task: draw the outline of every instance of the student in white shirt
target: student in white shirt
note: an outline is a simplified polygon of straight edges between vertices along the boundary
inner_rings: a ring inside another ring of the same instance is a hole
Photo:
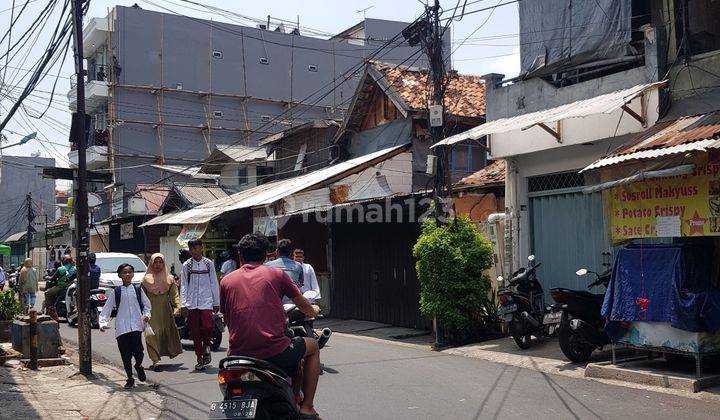
[[[126,263],[119,266],[117,272],[123,283],[108,293],[108,298],[99,317],[100,330],[104,332],[109,328],[108,324],[113,310],[116,309],[115,334],[122,360],[127,376],[125,387],[127,389],[134,387],[135,382],[133,377],[131,360],[135,357],[135,368],[140,381],[145,383],[146,375],[142,365],[144,350],[142,343],[142,334],[151,315],[151,303],[140,286],[132,284],[134,269],[132,265]]]
[[[315,291],[317,294],[314,299],[309,299],[312,304],[316,300],[321,298],[320,289],[319,285],[314,269],[310,264],[304,263],[304,251],[298,248],[294,250],[293,255],[293,259],[297,262],[301,264],[303,268],[304,284],[300,288],[301,293],[311,290]]]
[[[211,337],[215,327],[213,313],[217,313],[220,308],[219,283],[213,262],[202,255],[202,242],[199,238],[188,242],[189,251],[192,257],[183,264],[181,276],[180,298],[182,315],[187,318],[197,360],[195,370],[203,370],[212,362],[210,350]]]

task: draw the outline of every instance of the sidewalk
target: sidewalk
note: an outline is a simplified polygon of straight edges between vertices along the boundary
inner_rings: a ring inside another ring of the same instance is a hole
[[[408,346],[419,347],[430,349],[433,343],[433,339],[430,331],[393,326],[381,323],[368,321],[349,319],[323,318],[316,321],[314,325],[315,329],[321,329],[327,327],[333,331],[333,334],[346,335],[371,340],[375,340],[390,341]]]
[[[119,368],[95,362],[93,368],[96,377],[90,381],[76,374],[78,369],[74,348],[68,348],[70,365],[42,368],[36,372],[22,368],[17,360],[10,361],[0,368],[0,400],[2,404],[0,419],[37,418],[50,419],[157,419],[161,413],[163,400],[150,385],[140,384],[130,391],[122,389],[125,379],[124,372]]]

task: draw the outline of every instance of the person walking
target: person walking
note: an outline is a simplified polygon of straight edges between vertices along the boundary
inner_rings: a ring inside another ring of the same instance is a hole
[[[179,315],[180,303],[178,290],[173,277],[168,273],[165,258],[161,253],[155,253],[150,258],[150,264],[141,284],[143,290],[150,300],[152,307],[152,314],[149,324],[154,332],[153,336],[146,336],[146,343],[148,355],[152,362],[151,369],[157,372],[161,370],[159,363],[162,356],[173,358],[182,353],[182,348],[178,331],[175,322],[175,316]]]
[[[203,246],[201,239],[195,239],[188,242],[189,251],[192,257],[183,264],[181,275],[181,285],[180,289],[181,311],[182,315],[187,318],[191,336],[194,344],[194,349],[197,359],[196,370],[204,370],[211,362],[210,343],[214,325],[213,313],[219,312],[219,284],[213,262],[202,255]]]
[[[28,257],[24,262],[19,274],[19,278],[18,289],[22,294],[23,309],[26,314],[30,308],[34,307],[36,299],[36,294],[38,290],[38,274],[36,269],[32,265],[32,260]]]
[[[3,291],[4,289],[5,284],[6,280],[6,275],[4,270],[2,266],[0,266],[0,291]]]
[[[123,284],[114,288],[102,310],[99,320],[101,333],[106,331],[113,310],[116,310],[115,325],[115,336],[127,378],[124,388],[129,389],[134,387],[135,383],[132,370],[132,358],[135,358],[135,368],[139,381],[145,382],[146,374],[142,365],[144,349],[143,349],[141,335],[151,317],[152,306],[147,296],[140,286],[131,284],[134,274],[134,266],[125,263],[118,266],[117,273]]]

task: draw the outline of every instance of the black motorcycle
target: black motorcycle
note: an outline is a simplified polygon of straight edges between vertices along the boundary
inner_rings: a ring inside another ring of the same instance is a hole
[[[99,288],[97,289],[91,289],[89,292],[88,305],[91,327],[94,328],[99,328],[99,316],[107,300],[106,290]],[[66,318],[69,326],[76,326],[78,322],[78,312],[76,302],[77,292],[76,294],[77,284],[75,281],[66,291],[64,302],[66,307],[65,312],[67,314]],[[109,289],[111,293],[114,290]]]
[[[224,319],[222,313],[213,313],[214,329],[211,338],[210,349],[213,351],[217,351],[220,347],[222,340],[223,332],[225,328]],[[175,316],[175,322],[180,338],[186,340],[192,340],[187,318],[180,316]]]
[[[498,310],[498,316],[509,324],[509,332],[520,349],[528,349],[532,345],[531,336],[541,337],[554,335],[558,327],[563,312],[545,305],[543,289],[536,277],[536,271],[541,264],[534,265],[535,255],[528,256],[529,266],[516,271],[508,283],[507,287],[502,287],[504,282],[503,277],[497,277],[501,287],[498,292],[498,298],[501,304]]]
[[[299,419],[300,415],[293,390],[291,381],[286,372],[270,363],[263,360],[241,356],[231,356],[221,360],[219,364],[218,380],[224,400],[211,403],[210,408],[209,419]],[[286,322],[286,336],[291,337],[298,336],[307,337],[307,317],[293,304],[285,304]],[[313,333],[318,339],[319,348],[323,348],[330,336],[331,332],[327,327],[321,334]],[[313,291],[309,291],[302,294],[309,299],[313,299],[317,294]]]
[[[296,336],[303,337],[311,337],[317,339],[319,348],[322,349],[327,343],[332,333],[331,329],[325,327],[319,334],[313,327],[313,320],[306,317],[306,315],[298,308],[293,304],[285,304],[284,308],[286,315],[286,335],[291,338]],[[320,314],[318,318],[323,317]],[[308,291],[305,295],[307,298]]]
[[[570,361],[578,363],[585,362],[589,359],[594,350],[610,344],[610,339],[604,330],[605,321],[601,314],[601,309],[604,298],[604,293],[596,294],[582,290],[574,290],[562,288],[554,288],[549,291],[556,304],[552,306],[563,311],[558,334],[560,347],[563,353]],[[584,276],[592,272],[597,280],[588,285],[588,289],[601,285],[607,287],[611,278],[611,271],[608,270],[601,274],[582,268],[575,273],[579,276]]]

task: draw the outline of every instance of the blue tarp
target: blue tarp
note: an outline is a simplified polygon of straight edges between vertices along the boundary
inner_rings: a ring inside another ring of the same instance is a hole
[[[610,321],[632,322],[634,321],[670,323],[673,327],[694,332],[708,331],[713,332],[720,329],[720,291],[711,285],[712,273],[712,250],[710,246],[677,244],[673,245],[630,245],[620,250],[617,256],[611,282],[606,293],[601,314]],[[638,300],[647,299],[646,310]]]

